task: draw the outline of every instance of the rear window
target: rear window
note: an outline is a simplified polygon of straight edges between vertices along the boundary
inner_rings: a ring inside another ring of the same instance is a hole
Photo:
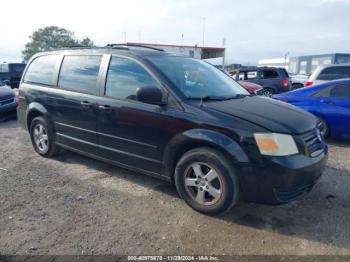
[[[333,80],[337,79],[350,78],[350,67],[348,66],[338,66],[340,67],[335,67],[325,68],[319,75],[317,79],[318,80]]]
[[[97,80],[100,66],[102,58],[102,56],[88,56],[80,55],[78,56],[65,56],[62,65],[59,78],[58,86],[62,88],[83,93],[97,94]]]
[[[26,64],[10,64],[9,67],[10,67],[10,71],[12,72],[19,73],[23,73],[23,72],[25,68]]]
[[[28,69],[24,78],[24,81],[27,82],[40,84],[47,85],[54,85],[53,80],[54,82],[54,78],[55,68],[59,60],[59,56],[57,55],[49,55],[45,56],[41,56],[34,59],[31,63]]]
[[[279,76],[278,72],[275,70],[271,70],[265,69],[263,70],[262,71],[262,77],[263,79],[278,78]]]

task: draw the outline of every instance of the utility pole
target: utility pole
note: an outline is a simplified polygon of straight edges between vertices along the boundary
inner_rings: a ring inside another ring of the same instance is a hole
[[[226,47],[225,49],[226,43],[226,39],[224,36],[222,43],[224,49],[223,54],[222,69],[225,70],[225,59]]]
[[[126,40],[126,32],[123,32],[124,40],[125,45],[127,43]]]
[[[139,30],[138,33],[139,43],[141,43],[141,30]]]
[[[202,45],[204,48],[205,42],[205,29],[206,19],[207,18],[203,17],[203,25],[202,40]]]
[[[289,58],[289,54],[291,53],[287,52],[284,57],[285,63],[284,67],[285,65],[285,69],[287,69],[287,58]]]

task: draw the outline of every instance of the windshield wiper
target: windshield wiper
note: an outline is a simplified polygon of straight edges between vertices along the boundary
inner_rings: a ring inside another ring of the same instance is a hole
[[[233,96],[227,97],[224,99],[222,100],[226,100],[237,99],[244,98],[248,96],[253,96],[250,94],[237,94]]]
[[[202,97],[189,97],[186,99],[193,100],[209,101],[212,100],[219,101],[227,99],[225,97],[213,96],[204,96]]]

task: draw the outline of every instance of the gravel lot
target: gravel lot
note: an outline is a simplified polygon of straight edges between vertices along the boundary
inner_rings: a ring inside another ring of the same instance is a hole
[[[164,182],[68,152],[63,153],[53,159],[45,159],[34,153],[27,132],[19,128],[16,121],[11,120],[0,123],[0,254],[171,254],[350,254],[350,143],[330,141],[330,157],[327,168],[321,180],[311,193],[298,200],[286,205],[276,206],[269,206],[247,203],[241,203],[228,213],[217,217],[204,216],[190,209],[177,195],[175,187]]]

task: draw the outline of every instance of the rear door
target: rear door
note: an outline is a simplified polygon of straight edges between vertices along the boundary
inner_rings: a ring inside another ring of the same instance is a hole
[[[98,150],[96,130],[96,104],[98,92],[100,66],[103,59],[103,55],[66,55],[63,59],[57,83],[57,88],[50,89],[48,93],[48,107],[51,113],[51,116],[55,124],[57,142],[66,146],[91,154],[96,154]]]
[[[278,93],[284,91],[288,91],[281,88],[282,87],[281,83],[282,79],[277,70],[273,69],[263,69],[261,70],[260,81],[260,85],[263,85],[261,86],[266,87],[273,88],[277,94]]]

